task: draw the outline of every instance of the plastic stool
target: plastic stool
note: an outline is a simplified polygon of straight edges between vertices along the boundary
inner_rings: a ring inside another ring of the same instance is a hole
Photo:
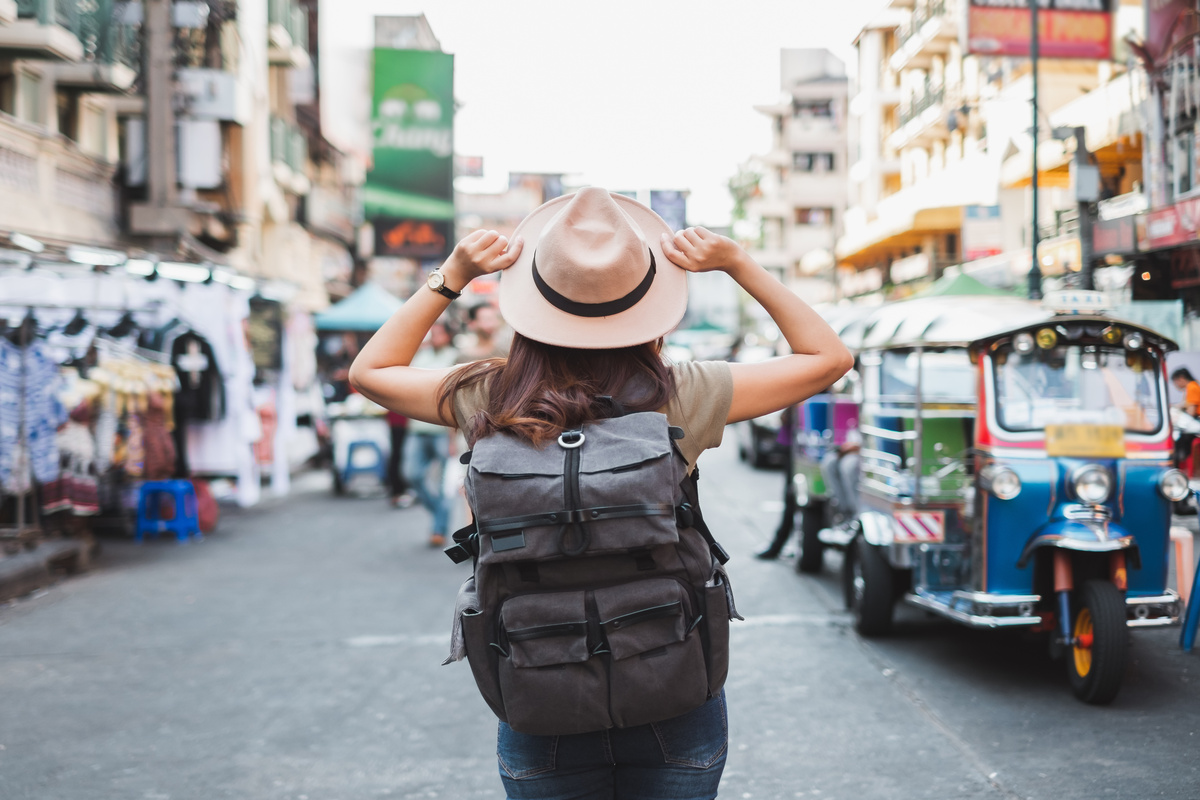
[[[342,472],[342,478],[343,484],[348,484],[352,476],[359,474],[371,474],[376,476],[381,483],[385,483],[387,479],[386,468],[386,460],[382,451],[378,444],[372,441],[363,440],[349,442],[346,458],[346,464]],[[357,450],[372,451],[375,455],[374,463],[369,466],[355,466],[355,454]]]
[[[190,537],[197,540],[203,538],[199,526],[196,494],[192,482],[182,479],[149,481],[142,484],[139,491],[137,522],[134,541],[141,542],[145,534],[158,535],[165,531],[174,531],[179,543],[187,542]],[[174,504],[174,516],[170,519],[163,519],[161,515],[162,495],[170,496]]]

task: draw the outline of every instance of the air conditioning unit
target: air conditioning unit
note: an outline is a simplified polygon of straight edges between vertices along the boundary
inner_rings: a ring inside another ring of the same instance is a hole
[[[177,76],[179,90],[186,103],[184,115],[193,119],[231,121],[244,124],[247,116],[245,104],[239,102],[239,88],[235,74],[219,70],[200,68],[178,69]]]

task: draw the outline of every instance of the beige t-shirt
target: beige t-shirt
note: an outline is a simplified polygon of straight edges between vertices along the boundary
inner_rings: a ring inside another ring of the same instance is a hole
[[[732,400],[733,388],[732,377],[728,363],[720,361],[690,362],[671,366],[675,385],[674,395],[662,411],[667,417],[670,424],[681,427],[686,435],[678,443],[681,452],[688,461],[689,468],[694,467],[701,453],[720,444]],[[455,417],[459,428],[465,431],[468,420],[486,407],[487,391],[485,384],[479,383],[455,394],[453,401]]]

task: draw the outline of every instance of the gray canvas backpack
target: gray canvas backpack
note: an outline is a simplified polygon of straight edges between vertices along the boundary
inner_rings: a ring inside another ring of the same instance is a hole
[[[466,656],[483,697],[498,717],[520,733],[569,734],[662,721],[697,708],[721,689],[727,674],[729,620],[738,617],[723,565],[728,557],[706,527],[697,504],[695,479],[674,442],[684,434],[658,412],[640,412],[587,423],[541,448],[502,432],[480,439],[467,456],[466,492],[476,522],[453,535],[456,544],[445,552],[457,563],[473,559],[474,571],[459,593],[450,661]]]

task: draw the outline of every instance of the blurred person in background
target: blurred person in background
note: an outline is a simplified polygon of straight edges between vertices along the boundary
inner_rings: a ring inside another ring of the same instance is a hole
[[[502,335],[504,323],[497,308],[490,303],[484,302],[468,308],[467,332],[471,335],[467,342],[462,346],[460,360],[463,363],[491,358],[508,356],[509,344]]]
[[[444,544],[450,515],[450,500],[444,493],[444,474],[450,453],[451,431],[446,427],[409,417],[403,455],[405,475],[421,504],[433,516],[429,545],[436,548]],[[452,336],[444,322],[434,323],[421,347],[412,359],[411,368],[443,371],[459,362],[459,353],[452,345]]]

